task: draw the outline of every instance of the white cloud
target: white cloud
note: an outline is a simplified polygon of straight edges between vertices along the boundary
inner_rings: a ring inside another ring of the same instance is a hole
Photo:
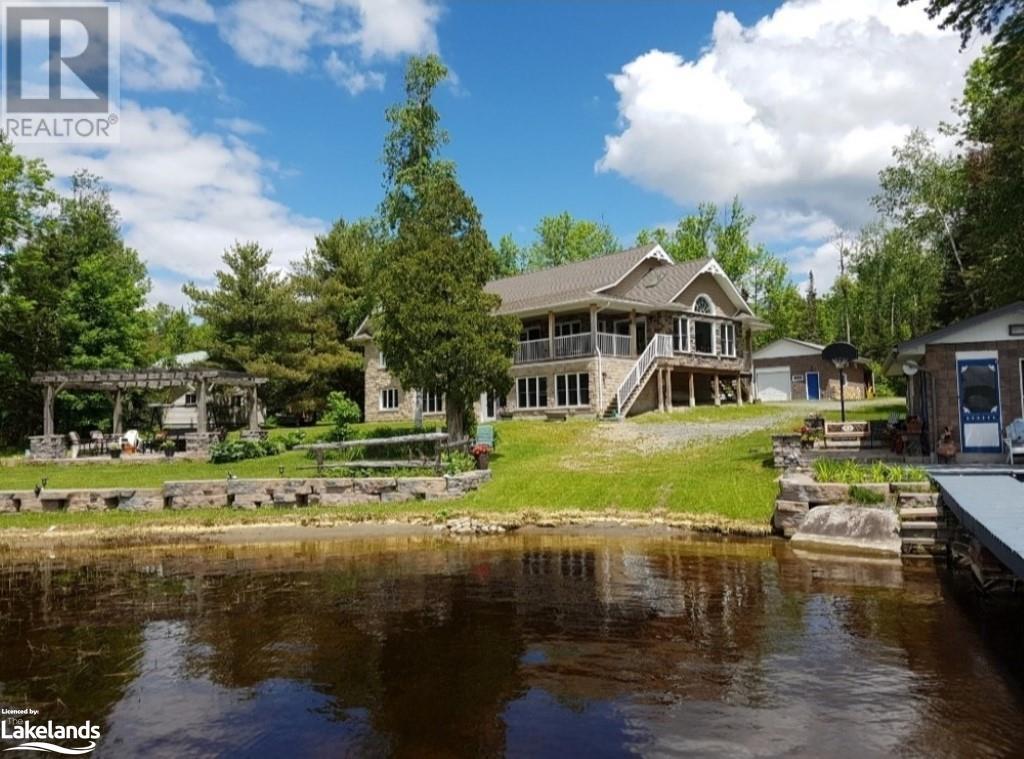
[[[368,68],[370,62],[382,60],[391,61],[403,55],[433,52],[438,49],[436,26],[441,14],[440,7],[431,0],[251,0],[235,0],[220,12],[218,20],[221,36],[243,60],[260,67],[277,68],[293,73],[309,70],[316,50],[324,49],[324,67],[333,80],[353,94],[383,86],[383,74]]]
[[[357,95],[368,89],[382,90],[386,81],[383,73],[375,71],[363,71],[344,61],[332,50],[330,54],[324,63],[324,67],[329,76],[340,86],[344,88],[352,95]]]
[[[856,227],[866,221],[879,170],[890,161],[892,149],[914,126],[932,130],[951,116],[950,103],[962,93],[963,75],[973,54],[959,54],[959,36],[941,31],[917,5],[902,8],[890,0],[789,0],[771,15],[746,28],[730,13],[718,13],[710,44],[695,61],[674,53],[653,50],[628,63],[611,80],[619,97],[620,132],[608,137],[597,170],[614,171],[685,206],[704,200],[726,201],[738,193],[762,218],[762,229],[770,229],[780,239],[823,239],[832,227]]]
[[[177,26],[161,16],[157,10],[199,21],[206,20],[201,10],[205,2],[176,2],[172,0],[156,0],[152,3],[141,0],[130,3],[123,3],[121,7],[121,32],[122,54],[121,70],[122,86],[128,90],[195,90],[204,82],[204,67]]]
[[[262,125],[242,118],[224,118],[215,120],[215,124],[219,127],[234,134],[244,137],[256,134],[263,134],[266,130]]]
[[[112,200],[124,218],[126,242],[136,249],[151,268],[166,269],[174,275],[155,282],[155,296],[167,297],[174,292],[175,275],[178,283],[189,279],[208,280],[218,268],[223,250],[235,242],[253,240],[274,251],[273,265],[283,267],[300,256],[326,226],[322,220],[300,216],[273,198],[268,178],[275,168],[238,137],[198,132],[186,117],[163,108],[145,108],[128,101],[122,111],[122,144],[102,149],[77,145],[28,145],[24,148],[44,157],[57,176],[64,177],[83,167],[101,176],[111,188]]]

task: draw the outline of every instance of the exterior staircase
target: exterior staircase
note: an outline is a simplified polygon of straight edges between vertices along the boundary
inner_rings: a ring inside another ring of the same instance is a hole
[[[897,506],[900,518],[903,549],[904,555],[939,556],[945,555],[950,535],[946,511],[941,503],[937,493],[923,492],[902,492],[897,495]]]
[[[607,420],[623,420],[655,371],[661,358],[669,358],[673,356],[673,339],[671,335],[663,334],[656,334],[639,357],[617,390],[614,397],[604,412],[603,418]]]

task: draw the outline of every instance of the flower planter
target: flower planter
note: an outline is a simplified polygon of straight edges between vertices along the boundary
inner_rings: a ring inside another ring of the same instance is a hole
[[[490,453],[481,453],[476,458],[476,468],[479,470],[485,470],[489,469]]]

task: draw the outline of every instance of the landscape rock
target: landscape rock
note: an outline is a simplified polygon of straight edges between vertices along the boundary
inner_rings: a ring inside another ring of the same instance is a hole
[[[892,509],[845,505],[836,505],[811,508],[791,540],[793,547],[815,548],[855,553],[900,556],[902,547],[898,515]]]
[[[789,501],[780,499],[776,501],[772,522],[773,527],[776,532],[788,538],[793,536],[804,520],[809,510],[809,504],[801,501]]]

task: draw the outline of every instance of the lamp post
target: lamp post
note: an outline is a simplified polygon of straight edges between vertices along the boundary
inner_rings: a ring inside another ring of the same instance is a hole
[[[859,354],[857,350],[853,345],[843,342],[836,342],[826,347],[822,352],[822,358],[830,362],[839,370],[841,411],[841,422],[846,423],[845,397],[846,370],[850,364],[858,358]]]

